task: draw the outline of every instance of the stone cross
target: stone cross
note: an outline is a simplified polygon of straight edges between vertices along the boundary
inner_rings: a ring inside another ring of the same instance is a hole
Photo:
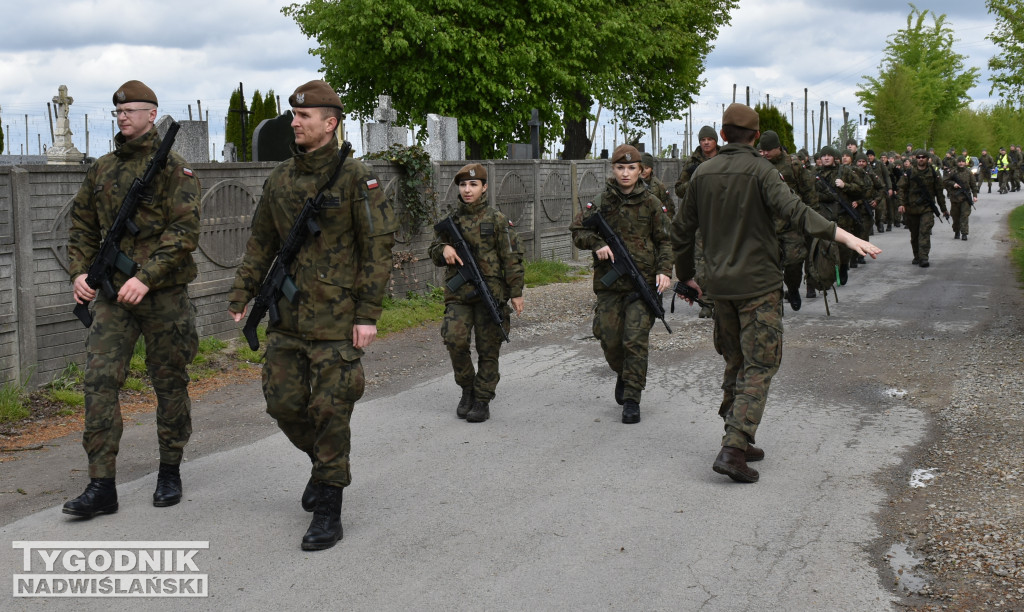
[[[376,123],[368,123],[363,126],[363,136],[367,154],[386,150],[393,144],[407,145],[408,139],[408,129],[403,127],[396,127],[392,125],[397,119],[397,111],[391,107],[390,95],[378,95],[378,104],[373,113],[373,118]]]
[[[84,158],[84,154],[78,151],[73,144],[69,121],[69,107],[74,102],[73,98],[67,95],[68,89],[66,85],[60,85],[58,89],[58,95],[53,97],[52,101],[55,106],[56,126],[54,133],[54,145],[46,150],[48,163],[57,164],[69,164],[80,163]]]

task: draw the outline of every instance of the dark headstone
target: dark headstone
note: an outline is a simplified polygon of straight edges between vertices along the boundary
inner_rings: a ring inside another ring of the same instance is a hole
[[[290,124],[293,119],[292,111],[288,110],[283,114],[273,119],[263,120],[255,129],[253,137],[253,153],[254,161],[283,161],[289,159],[292,155],[292,146],[294,142],[294,132]]]
[[[528,124],[530,127],[530,137],[531,155],[532,159],[541,159],[540,146],[540,130],[541,122],[539,119],[539,113],[538,109],[532,109],[530,122],[529,120]]]
[[[600,155],[600,159],[608,159],[609,157],[609,153],[608,149],[604,148],[601,151]]]

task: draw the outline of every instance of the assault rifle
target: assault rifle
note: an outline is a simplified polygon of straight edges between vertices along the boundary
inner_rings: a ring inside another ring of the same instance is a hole
[[[967,201],[971,207],[976,209],[974,202],[974,195],[969,186],[969,184],[967,185],[961,184],[959,190],[967,199]],[[970,179],[968,177],[968,182]]]
[[[500,305],[491,292],[478,266],[475,258],[452,215],[443,219],[434,226],[435,231],[447,237],[449,243],[455,250],[462,264],[458,266],[456,275],[445,284],[450,291],[455,291],[467,282],[471,282],[475,289],[472,295],[479,296],[488,312],[491,319],[498,327],[506,343],[510,340],[504,328]]]
[[[131,279],[141,267],[120,249],[120,244],[127,230],[134,236],[139,234],[140,230],[133,220],[141,195],[155,177],[166,165],[167,159],[180,125],[172,121],[159,148],[147,166],[141,178],[136,177],[127,191],[117,215],[103,239],[93,263],[89,267],[85,282],[93,290],[100,290],[107,299],[116,299],[117,293],[112,282],[115,271],[120,271]],[[73,312],[87,328],[91,326],[93,319],[86,302],[76,304]]]
[[[928,192],[920,175],[912,172],[908,175],[910,180],[914,181],[915,187],[917,187],[917,194],[918,204],[929,208],[938,219],[939,217],[940,223],[944,222],[934,198]],[[934,177],[935,172],[933,168],[932,172]]]
[[[260,346],[257,334],[257,326],[269,312],[271,325],[277,325],[281,319],[278,303],[282,296],[294,305],[300,293],[290,273],[291,266],[296,256],[310,236],[316,237],[320,235],[321,230],[316,220],[327,197],[327,192],[338,176],[352,148],[351,144],[345,141],[338,154],[340,161],[329,182],[312,197],[307,199],[295,220],[285,240],[263,280],[243,329],[243,333],[250,348],[255,351]]]
[[[861,223],[861,216],[848,200],[823,178],[819,175],[815,175],[815,179],[821,183],[825,188],[840,205],[847,214],[857,223]]]
[[[660,294],[656,294],[648,284],[640,272],[621,239],[607,223],[600,211],[596,210],[582,221],[583,227],[597,231],[612,251],[613,255],[612,269],[601,278],[601,282],[607,287],[612,285],[617,279],[623,276],[628,276],[637,294],[644,302],[656,317],[662,321],[668,332],[673,333],[665,319],[665,311],[661,303]]]

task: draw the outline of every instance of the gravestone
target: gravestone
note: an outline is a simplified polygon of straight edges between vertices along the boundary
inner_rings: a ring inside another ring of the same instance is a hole
[[[539,119],[539,113],[538,109],[532,109],[531,118],[528,123],[530,130],[530,142],[532,159],[541,159],[540,148],[540,130],[541,122]]]
[[[293,113],[289,110],[275,118],[263,120],[254,130],[253,139],[253,153],[254,161],[284,161],[293,156],[294,136],[294,131],[291,126],[293,118]]]
[[[46,149],[47,164],[80,164],[86,156],[73,145],[69,121],[69,113],[70,105],[74,102],[73,98],[67,95],[67,85],[60,85],[58,89],[58,95],[52,98],[56,115],[56,125],[54,131],[54,145]]]
[[[409,133],[407,128],[392,125],[397,119],[397,112],[391,106],[390,96],[382,95],[378,97],[378,104],[374,111],[374,116],[375,123],[366,123],[363,127],[363,136],[367,153],[374,153],[386,150],[393,144],[407,146]]]
[[[224,144],[222,151],[222,158],[225,163],[234,163],[238,161],[238,157],[236,147],[234,143],[228,142]]]
[[[208,125],[206,121],[183,120],[178,122],[180,127],[171,150],[181,155],[189,163],[205,163],[210,162]],[[163,115],[155,125],[162,139],[167,132],[173,119],[170,115]]]
[[[464,143],[460,144],[458,137],[458,128],[457,119],[433,114],[427,114],[427,123],[428,139],[425,148],[432,160],[439,161],[460,160],[464,159]]]
[[[508,153],[508,159],[513,160],[527,160],[532,159],[532,145],[525,143],[508,143],[507,147]]]

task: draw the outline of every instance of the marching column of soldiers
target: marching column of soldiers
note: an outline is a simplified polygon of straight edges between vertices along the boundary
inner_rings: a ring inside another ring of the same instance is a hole
[[[649,337],[654,321],[666,319],[660,296],[670,287],[674,267],[679,280],[672,291],[690,304],[701,304],[700,318],[713,318],[715,347],[725,360],[719,415],[726,429],[712,469],[738,482],[755,483],[760,474],[748,464],[765,458],[765,449],[754,445],[772,377],[781,363],[783,302],[800,311],[802,279],[810,299],[881,253],[868,237],[903,226],[910,231],[915,266],[928,267],[934,217],[950,217],[955,239],[967,240],[981,179],[990,184],[995,170],[1000,194],[1020,190],[1022,155],[1016,144],[979,157],[980,179],[969,165],[975,158],[949,150],[944,159],[908,144],[906,154],[861,152],[851,139],[843,152],[826,145],[813,158],[803,150],[791,156],[775,131],[761,131],[757,112],[734,102],[723,113],[721,131],[705,125],[674,186],[678,207],[653,171],[656,159],[625,143],[614,150],[606,187],[591,202],[580,202],[570,228],[574,244],[594,255],[594,334],[615,377],[613,395],[625,424],[640,424],[640,401],[647,382]],[[338,94],[321,79],[298,86],[289,98],[295,139],[292,157],[270,172],[252,220],[251,235],[226,305],[227,315],[240,324],[252,348],[260,347],[255,325],[269,312],[262,384],[268,411],[299,453],[310,460],[309,473],[296,480],[299,505],[312,519],[299,544],[304,551],[326,550],[342,539],[342,493],[350,483],[351,415],[366,386],[361,357],[376,338],[400,218],[371,167],[351,156],[351,145],[338,137],[344,109]],[[188,286],[197,274],[193,257],[201,228],[199,178],[171,148],[176,130],[157,135],[157,94],[134,79],[113,93],[117,151],[95,161],[74,201],[68,247],[76,313],[87,327],[85,434],[90,481],[82,494],[64,504],[63,513],[84,519],[117,512],[116,462],[123,425],[117,399],[137,337],[146,337],[148,370],[157,393],[159,467],[152,505],[163,509],[183,501],[180,461],[192,431],[186,366],[195,355],[198,338]],[[438,334],[450,353],[459,400],[452,396],[455,416],[473,424],[489,421],[498,383],[500,348],[510,332],[510,314],[524,312],[523,252],[513,223],[489,204],[487,169],[473,162],[455,174],[455,212],[437,223],[429,252],[433,264],[445,268],[445,315]],[[837,273],[822,277],[815,254],[834,256]],[[124,232],[124,219],[134,219],[139,231]]]

